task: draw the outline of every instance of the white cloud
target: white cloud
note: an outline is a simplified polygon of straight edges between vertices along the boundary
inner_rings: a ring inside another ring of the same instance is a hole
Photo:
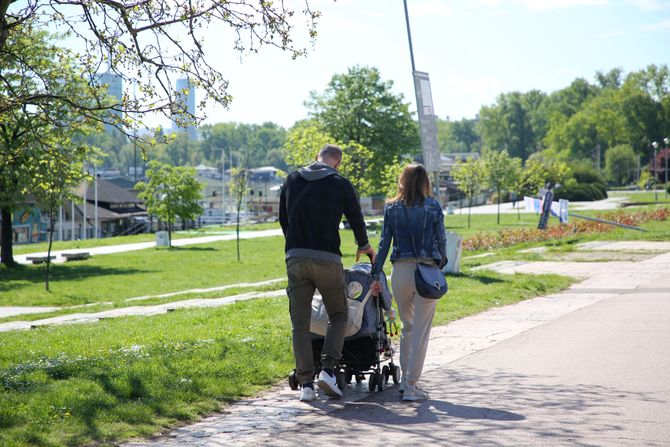
[[[656,11],[661,10],[670,9],[670,1],[666,0],[627,0],[627,3],[631,4],[640,9],[644,11]]]
[[[670,19],[667,19],[667,20],[653,24],[643,26],[638,29],[641,31],[658,31],[665,32],[670,31]]]

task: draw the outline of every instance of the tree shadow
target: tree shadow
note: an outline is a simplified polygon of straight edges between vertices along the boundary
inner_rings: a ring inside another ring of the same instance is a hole
[[[592,384],[563,384],[560,377],[541,375],[528,375],[501,370],[489,371],[477,370],[465,365],[427,371],[422,378],[423,387],[431,393],[432,399],[418,402],[403,402],[395,386],[381,393],[375,393],[328,414],[335,422],[319,421],[300,424],[282,434],[283,439],[290,439],[293,445],[316,443],[320,440],[327,440],[330,445],[347,445],[355,438],[369,440],[370,432],[374,433],[376,445],[397,444],[398,438],[406,445],[478,445],[497,446],[520,445],[553,445],[594,446],[606,439],[624,439],[629,429],[623,422],[627,420],[627,408],[642,403],[661,403],[665,402],[650,393]],[[333,430],[334,426],[347,427],[342,430]],[[663,445],[650,440],[647,445]]]
[[[461,272],[456,274],[448,274],[447,278],[453,277],[454,278],[459,278],[468,279],[480,282],[480,283],[485,284],[503,283],[506,282],[504,279],[497,278],[485,275],[480,273],[474,272]]]
[[[52,264],[50,268],[50,273],[49,277],[50,283],[54,284],[67,281],[80,281],[93,277],[123,275],[131,275],[143,273],[149,273],[149,271],[135,268],[121,268],[79,264],[75,265],[59,264]],[[34,266],[18,265],[9,269],[3,269],[0,274],[0,293],[20,289],[36,283],[43,283],[45,279],[45,266]]]

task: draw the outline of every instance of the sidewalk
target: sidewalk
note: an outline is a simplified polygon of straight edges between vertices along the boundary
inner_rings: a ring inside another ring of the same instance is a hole
[[[663,253],[640,262],[578,263],[529,263],[495,268],[510,273],[514,271],[569,273],[586,279],[566,291],[483,312],[433,329],[422,384],[431,394],[431,400],[414,403],[401,402],[395,385],[380,393],[368,394],[366,383],[347,387],[344,400],[325,400],[323,395],[313,404],[299,403],[296,394],[282,382],[259,398],[233,403],[217,414],[153,440],[127,443],[125,447],[173,446],[330,445],[490,445],[494,446],[545,445],[586,446],[667,445],[670,440],[670,358],[670,285],[666,280],[670,267],[670,253]]]
[[[156,247],[156,242],[147,242],[85,248],[80,248],[52,251],[51,255],[57,257],[52,262],[64,262],[63,253],[89,252],[92,256],[140,250]],[[237,234],[225,234],[227,235],[207,236],[190,238],[172,239],[172,246],[177,247],[182,246],[202,244],[228,240],[236,240]],[[263,237],[279,236],[283,235],[281,229],[274,229],[270,230],[250,231],[240,231],[240,239],[247,239]],[[18,255],[14,257],[15,262],[23,264],[31,264],[26,258],[36,256],[47,256],[47,251]]]

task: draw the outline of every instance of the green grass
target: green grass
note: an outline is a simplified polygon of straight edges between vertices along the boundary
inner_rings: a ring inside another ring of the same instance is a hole
[[[285,297],[240,302],[219,308],[184,310],[151,317],[125,317],[89,324],[50,327],[0,334],[0,445],[7,447],[30,445],[53,446],[108,444],[139,436],[150,436],[168,427],[181,424],[218,409],[222,402],[253,394],[284,378],[293,367],[288,306]],[[439,303],[435,319],[435,325],[478,312],[489,307],[507,304],[566,287],[572,280],[552,275],[504,275],[483,272],[450,277],[450,292]]]
[[[108,238],[92,239],[69,241],[53,241],[52,251],[62,250],[92,248],[93,247],[119,245],[137,243],[155,241],[156,237],[154,233],[148,233],[136,235],[114,237]],[[192,231],[179,231],[173,232],[172,236],[173,240],[224,234],[233,234],[237,229],[233,226],[208,226]],[[14,245],[13,252],[16,255],[38,252],[45,252],[49,249],[47,241],[33,244]],[[241,226],[240,231],[258,231],[279,228],[279,224],[268,223],[264,224],[247,225]]]
[[[283,238],[272,237],[241,240],[241,261],[237,262],[236,241],[224,241],[208,244],[172,248],[162,247],[115,254],[95,256],[86,261],[57,264],[53,264],[50,286],[51,292],[44,291],[44,266],[21,266],[10,269],[0,269],[0,305],[19,305],[30,306],[45,305],[66,306],[108,301],[117,302],[134,297],[159,294],[197,288],[205,288],[245,282],[256,282],[285,276]]]

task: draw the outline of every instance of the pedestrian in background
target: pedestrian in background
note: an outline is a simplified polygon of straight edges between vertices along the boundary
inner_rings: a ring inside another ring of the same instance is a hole
[[[399,178],[397,195],[388,202],[385,208],[383,223],[377,256],[372,269],[373,293],[379,293],[381,287],[378,279],[392,243],[393,249],[390,259],[393,265],[391,277],[392,289],[403,326],[400,343],[400,363],[402,374],[400,389],[404,400],[411,401],[429,399],[428,393],[417,386],[422,373],[437,301],[420,296],[416,289],[414,275],[417,262],[438,265],[441,269],[447,264],[444,219],[443,212],[439,204],[431,195],[431,183],[424,166],[416,162],[405,167]]]

